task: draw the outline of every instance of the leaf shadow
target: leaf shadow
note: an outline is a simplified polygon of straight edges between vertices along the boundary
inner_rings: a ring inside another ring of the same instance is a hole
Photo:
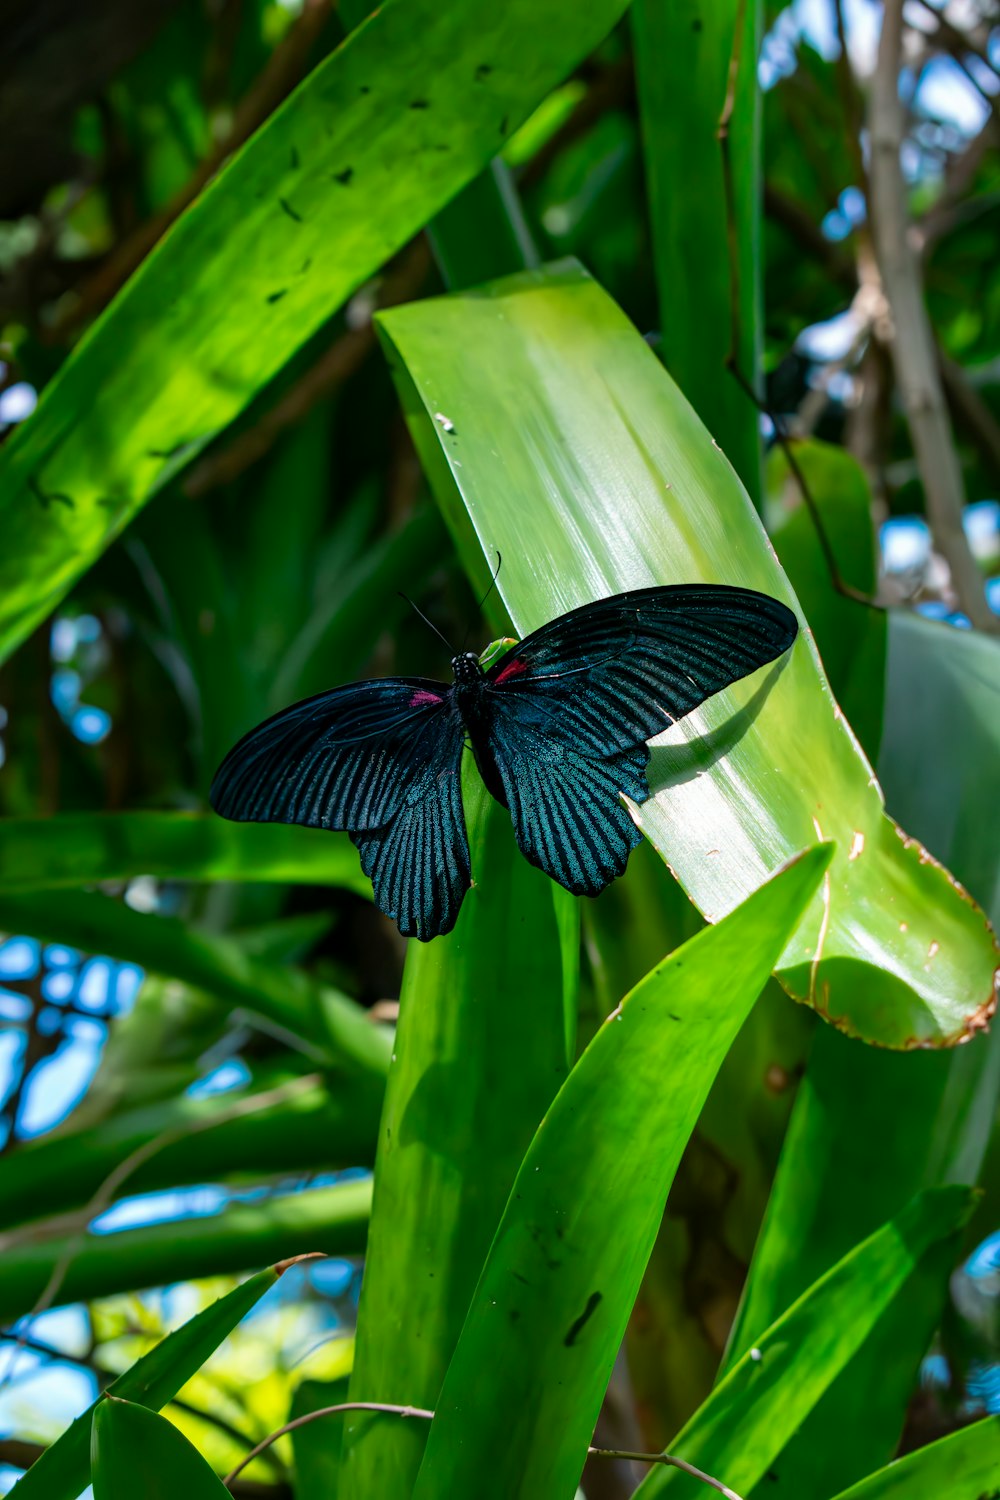
[[[766,669],[758,686],[748,701],[721,724],[705,734],[679,744],[651,746],[646,778],[650,797],[696,778],[731,753],[761,712],[791,657],[791,653],[787,652]]]

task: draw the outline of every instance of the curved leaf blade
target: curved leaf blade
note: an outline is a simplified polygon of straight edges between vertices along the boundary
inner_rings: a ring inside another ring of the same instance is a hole
[[[180,1492],[189,1500],[223,1500],[230,1492],[186,1437],[169,1420],[143,1407],[112,1396],[99,1402],[93,1416],[91,1458],[94,1500],[132,1500],[139,1493],[147,1500],[174,1500]]]
[[[11,652],[154,493],[237,416],[305,341],[488,162],[542,98],[601,41],[625,9],[625,0],[600,0],[582,9],[563,0],[513,0],[487,15],[471,2],[442,6],[431,0],[388,0],[315,71],[221,172],[157,247],[43,393],[39,406],[0,453],[0,509],[6,546],[0,564],[0,657]]]
[[[90,952],[107,953],[152,971],[181,979],[228,1003],[255,1011],[275,1025],[310,1043],[321,1058],[333,1061],[369,1078],[380,1097],[391,1050],[391,1038],[372,1022],[361,1006],[332,988],[318,984],[302,971],[261,961],[248,954],[236,940],[204,932],[181,919],[137,912],[115,900],[92,892],[0,892],[0,927],[9,932],[24,933],[47,941],[64,942]]]
[[[852,1250],[812,1286],[746,1352],[669,1447],[670,1451],[720,1478],[745,1495],[766,1475],[772,1462],[868,1336],[888,1306],[904,1292],[913,1276],[930,1267],[943,1281],[953,1261],[959,1234],[975,1206],[972,1190],[955,1186],[922,1193],[897,1216]],[[653,1469],[636,1491],[636,1500],[651,1500],[664,1494],[692,1500],[703,1493],[697,1482],[678,1470]]]
[[[140,875],[161,876],[174,880],[309,883],[337,886],[371,898],[371,885],[361,871],[358,856],[346,835],[288,825],[233,824],[208,813],[136,812],[115,813],[66,813],[51,817],[25,817],[0,820],[0,891],[68,887],[122,880]]]
[[[216,1216],[189,1220],[181,1233],[170,1221],[106,1234],[88,1234],[85,1225],[76,1233],[45,1234],[45,1226],[31,1225],[26,1233],[14,1232],[3,1237],[4,1276],[0,1285],[0,1317],[5,1323],[30,1313],[56,1273],[61,1275],[55,1294],[60,1305],[195,1278],[243,1271],[255,1265],[310,1252],[347,1256],[365,1251],[372,1184],[367,1178],[270,1198],[256,1204],[231,1204]]]
[[[835,1500],[938,1500],[946,1494],[950,1500],[983,1500],[995,1493],[1000,1472],[1000,1418],[994,1416],[983,1420],[906,1456],[871,1475],[837,1496]]]
[[[808,850],[715,927],[708,928],[658,965],[613,1012],[578,1062],[543,1120],[521,1165],[445,1379],[413,1500],[469,1493],[491,1500],[557,1500],[574,1494],[603,1397],[660,1220],[671,1180],[720,1062],[829,863],[829,847]]]
[[[417,445],[470,572],[483,574],[484,554],[505,556],[498,587],[520,634],[594,597],[651,584],[703,580],[743,584],[797,604],[741,485],[696,415],[623,314],[578,267],[569,264],[502,280],[485,289],[399,308],[379,318]],[[953,1044],[983,1028],[995,1005],[996,945],[981,911],[951,877],[884,815],[879,787],[828,687],[807,629],[786,659],[718,696],[656,740],[649,768],[650,798],[634,815],[698,907],[713,921],[731,909],[794,852],[820,837],[840,846],[825,886],[781,957],[778,975],[794,998],[809,1002],[839,1028],[896,1048]],[[433,419],[446,414],[451,431]]]
[[[171,1400],[286,1269],[284,1265],[262,1270],[169,1335],[111,1384],[106,1393],[157,1411]],[[88,1485],[92,1417],[97,1403],[93,1404],[47,1449],[11,1489],[17,1500],[74,1500]]]
[[[579,958],[579,902],[519,856],[508,813],[489,797],[472,768],[463,782],[475,879],[453,932],[431,944],[409,944],[394,1055],[380,1129],[373,1218],[360,1307],[351,1400],[395,1400],[434,1409],[497,1223],[530,1138],[568,1070]],[[339,1500],[366,1500],[373,1494],[410,1494],[428,1433],[424,1423],[395,1422],[351,1412],[344,1423],[344,1462]]]

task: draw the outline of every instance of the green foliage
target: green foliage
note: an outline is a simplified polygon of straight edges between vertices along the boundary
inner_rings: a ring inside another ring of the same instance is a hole
[[[615,306],[577,267],[566,266],[500,282],[469,296],[415,303],[379,318],[392,357],[406,367],[398,376],[414,438],[469,569],[481,577],[484,553],[499,550],[508,560],[496,588],[521,634],[592,595],[695,577],[741,583],[795,602],[738,479],[686,401]],[[813,1005],[840,1029],[886,1046],[911,1047],[957,1041],[981,1028],[992,1007],[996,946],[979,909],[884,816],[879,787],[831,695],[811,640],[803,633],[787,660],[722,694],[659,739],[648,770],[651,797],[634,816],[703,914],[714,919],[745,897],[764,873],[820,837],[836,839],[839,851],[829,877],[776,967],[790,994]],[[483,355],[471,372],[460,351],[472,345]]]
[[[543,1118],[520,1167],[444,1382],[414,1496],[419,1500],[476,1486],[483,1496],[539,1497],[572,1493],[679,1159],[722,1057],[822,876],[832,850],[810,851],[715,927],[702,933],[649,973],[604,1023]],[[477,1378],[501,1340],[508,1356],[488,1383]]]
[[[65,18],[12,28],[14,61],[40,146],[15,161],[18,119],[0,120],[0,378],[40,389],[38,411],[1,435],[0,928],[40,941],[37,968],[2,978],[15,1058],[0,1108],[0,1320],[44,1343],[43,1307],[85,1304],[99,1398],[17,1481],[18,1500],[226,1494],[217,1476],[283,1422],[350,1400],[434,1409],[433,1423],[360,1410],[303,1424],[249,1467],[246,1495],[408,1500],[463,1494],[548,1500],[706,1491],[691,1474],[588,1457],[588,1445],[670,1450],[753,1500],[781,1491],[811,1500],[982,1500],[1000,1467],[995,1420],[953,1431],[974,1407],[965,1366],[998,1359],[989,1279],[964,1299],[948,1283],[961,1250],[996,1228],[1000,1041],[981,1034],[993,1006],[1000,908],[1000,644],[914,613],[911,598],[955,603],[936,563],[895,576],[874,521],[923,507],[922,481],[893,377],[867,188],[865,99],[849,63],[758,3],[514,1],[491,14],[464,1],[179,4],[90,17],[87,48]],[[212,771],[236,738],[269,713],[356,676],[444,674],[446,654],[399,593],[462,651],[631,586],[699,580],[751,585],[789,601],[803,626],[792,653],[657,737],[630,870],[595,902],[579,903],[522,859],[469,759],[462,772],[475,880],[451,935],[407,950],[377,910],[346,834],[223,823],[205,807]],[[990,49],[943,26],[918,37],[924,67],[910,80],[909,204],[969,498],[992,498],[1000,481],[996,172],[988,129],[968,141],[933,119],[923,89],[941,59]],[[35,1140],[33,1117],[81,1035],[102,1055],[94,1081],[66,1118]],[[171,1319],[146,1289],[249,1275],[154,1346]],[[729,369],[729,356],[794,430],[797,469],[773,446],[760,479],[761,420]],[[216,1211],[146,1223],[137,1195],[206,1185]],[[142,969],[141,990],[128,1015],[93,980],[108,959]],[[837,359],[811,353],[802,329],[843,313],[853,342]],[[338,1262],[297,1267],[264,1313],[232,1335],[280,1274],[259,1266],[314,1251]],[[951,1390],[918,1393],[921,1362],[938,1336],[951,1361]],[[835,590],[816,518],[846,582],[895,606],[873,609]],[[139,1219],[113,1231],[97,1217],[118,1204]],[[768,26],[765,93],[756,87],[759,33]],[[108,714],[107,734],[80,730],[86,712]],[[351,1277],[365,1260],[356,1322]]]
[[[256,1274],[168,1337],[109,1386],[106,1395],[156,1410],[166,1404],[280,1276],[282,1267],[274,1267]],[[87,1484],[91,1435],[91,1421],[96,1403],[69,1427],[15,1486],[17,1500],[73,1500]]]
[[[125,1500],[138,1492],[152,1500],[166,1500],[181,1491],[192,1500],[221,1500],[228,1492],[197,1451],[169,1421],[143,1407],[110,1397],[98,1404],[93,1416],[92,1473],[95,1500]]]

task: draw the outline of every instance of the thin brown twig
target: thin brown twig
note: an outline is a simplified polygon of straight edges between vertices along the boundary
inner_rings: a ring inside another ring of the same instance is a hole
[[[897,88],[902,54],[903,0],[886,0],[880,41],[871,94],[871,206],[875,241],[884,292],[892,317],[891,350],[895,372],[924,489],[927,515],[935,542],[948,564],[956,602],[974,626],[986,632],[1000,632],[1000,619],[988,606],[982,579],[963,530],[964,486],[939,375],[932,331],[923,294],[918,260],[910,238],[906,191],[900,157],[904,134],[904,108]]]
[[[939,349],[938,358],[945,394],[954,419],[976,445],[982,458],[993,471],[996,478],[1000,480],[1000,428],[989,406],[972,383],[963,367]]]
[[[745,0],[741,0],[734,28],[733,50],[730,58],[727,91],[717,130],[717,137],[722,155],[727,239],[730,267],[730,347],[726,360],[726,368],[756,408],[768,418],[772,425],[775,437],[797,483],[813,523],[834,588],[846,597],[874,608],[881,608],[874,601],[844,580],[814,497],[780,419],[757,394],[752,381],[741,369],[738,355],[740,344],[740,302],[738,268],[738,251],[732,166],[728,147],[729,131],[735,103],[736,86],[742,53],[745,12]]]
[[[435,1414],[432,1410],[406,1405],[375,1402],[346,1402],[320,1408],[287,1422],[266,1437],[224,1478],[223,1483],[228,1489],[247,1465],[281,1437],[323,1417],[354,1411],[364,1411],[396,1416],[405,1419],[433,1420]],[[742,1500],[739,1495],[723,1483],[679,1457],[663,1452],[647,1453],[598,1448],[590,1445],[587,1451],[589,1456],[662,1465],[677,1468],[713,1488],[728,1500]]]
[[[772,424],[774,435],[798,487],[811,519],[833,586],[837,592],[853,601],[881,611],[883,606],[844,579],[819,509],[780,416],[758,397],[736,362],[730,357],[727,367],[739,386],[758,409]]]
[[[740,1496],[732,1489],[709,1474],[675,1455],[664,1453],[653,1454],[638,1452],[600,1449],[592,1447],[587,1450],[590,1455],[604,1458],[619,1459],[662,1465],[676,1468],[714,1489],[728,1500],[741,1500]]]

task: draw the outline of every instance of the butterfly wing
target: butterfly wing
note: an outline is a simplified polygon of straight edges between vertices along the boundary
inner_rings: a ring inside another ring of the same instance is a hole
[[[640,589],[575,609],[528,636],[488,671],[487,760],[502,786],[522,853],[573,893],[595,895],[625,869],[630,851],[641,838],[618,795],[623,792],[639,803],[647,797],[648,740],[715,693],[782,654],[794,641],[798,627],[794,614],[781,602],[750,590],[706,584]]]
[[[427,940],[451,929],[470,881],[470,859],[460,791],[460,765],[465,732],[448,687],[425,679],[379,679],[341,687],[289,707],[253,730],[229,753],[216,774],[210,793],[211,806],[222,816],[239,821],[292,823],[347,831],[358,848],[379,909],[396,921],[402,934]]]

